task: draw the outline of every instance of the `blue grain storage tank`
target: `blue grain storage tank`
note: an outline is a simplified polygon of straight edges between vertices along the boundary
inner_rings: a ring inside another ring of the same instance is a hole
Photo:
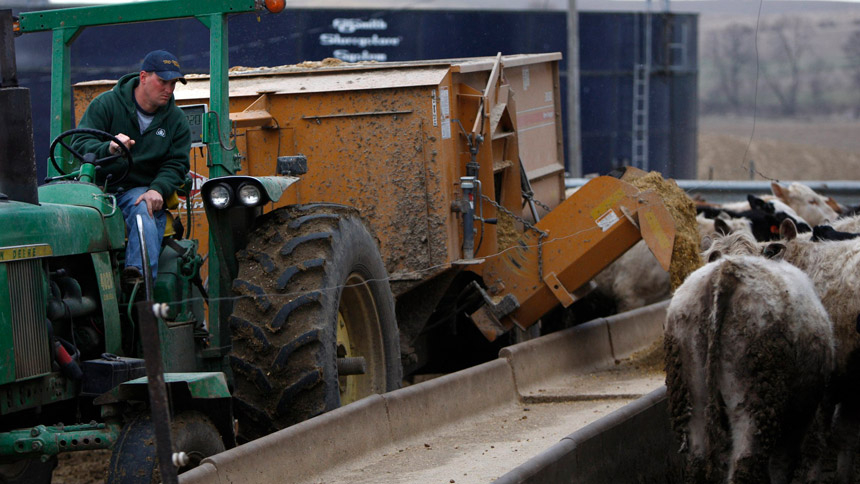
[[[664,176],[682,179],[696,179],[698,116],[697,84],[698,80],[697,23],[698,17],[694,14],[650,13],[650,35],[648,35],[649,13],[579,12],[580,60],[580,116],[583,174],[597,173],[603,174],[618,166],[628,165],[661,172]],[[648,92],[647,105],[643,95],[637,100],[636,89],[641,93]]]

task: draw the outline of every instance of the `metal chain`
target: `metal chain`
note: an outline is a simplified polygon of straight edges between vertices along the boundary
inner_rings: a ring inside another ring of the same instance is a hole
[[[530,183],[526,182],[523,187],[522,192],[523,197],[527,200],[533,202],[541,208],[547,212],[551,212],[552,210],[551,208],[539,200],[534,197],[534,193],[531,187]]]
[[[548,233],[538,228],[523,218],[515,214],[505,207],[499,204],[482,193],[481,198],[500,211],[506,214],[522,224],[528,229],[535,231],[538,235],[538,268],[540,280],[543,280],[542,248],[543,240],[548,237]],[[551,210],[541,203],[541,207],[548,211]]]
[[[532,201],[541,208],[548,212],[553,211],[550,207],[532,196],[530,197],[526,197],[527,199]]]

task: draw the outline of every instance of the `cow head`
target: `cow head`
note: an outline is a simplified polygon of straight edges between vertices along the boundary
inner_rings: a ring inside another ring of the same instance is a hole
[[[791,183],[787,188],[775,182],[771,184],[772,191],[775,196],[795,210],[797,214],[810,224],[815,225],[819,225],[828,221],[832,221],[839,217],[839,213],[833,207],[833,205],[839,206],[834,201],[818,194],[809,187],[799,183]]]

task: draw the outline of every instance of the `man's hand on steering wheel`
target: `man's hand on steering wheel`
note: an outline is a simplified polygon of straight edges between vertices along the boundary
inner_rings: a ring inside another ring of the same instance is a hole
[[[116,136],[101,130],[86,128],[76,128],[64,132],[57,136],[52,143],[49,150],[50,160],[57,172],[63,175],[69,174],[61,168],[55,157],[56,147],[60,145],[82,164],[89,163],[99,166],[122,157],[126,157],[126,169],[118,176],[110,181],[115,184],[126,178],[133,165],[133,160],[129,149],[135,143],[128,136],[121,133]],[[70,137],[79,134],[85,134],[96,137],[97,139],[110,141],[109,149],[110,155],[96,160],[93,154],[89,153],[80,154],[64,141]]]
[[[120,141],[126,147],[128,152],[132,148],[135,143],[135,141],[128,136],[122,133],[118,133],[115,137],[115,139]],[[109,154],[117,154],[120,149],[118,143],[115,141],[111,140],[109,146]]]

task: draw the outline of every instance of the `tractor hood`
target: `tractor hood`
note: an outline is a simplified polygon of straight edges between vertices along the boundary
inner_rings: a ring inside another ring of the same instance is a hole
[[[121,213],[117,212],[106,218],[100,210],[93,206],[87,206],[50,203],[33,204],[14,201],[1,201],[0,206],[0,225],[3,229],[0,239],[0,262],[17,259],[46,256],[56,256],[105,251],[109,249],[122,247],[124,231],[112,237],[108,235],[123,229]],[[67,202],[76,197],[68,196]],[[40,201],[45,202],[49,197],[45,197]]]

